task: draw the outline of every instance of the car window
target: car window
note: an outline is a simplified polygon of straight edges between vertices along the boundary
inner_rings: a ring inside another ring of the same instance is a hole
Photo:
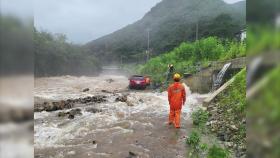
[[[132,77],[131,80],[144,80],[144,77]]]

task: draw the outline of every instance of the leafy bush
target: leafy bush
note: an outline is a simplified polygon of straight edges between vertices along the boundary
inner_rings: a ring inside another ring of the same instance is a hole
[[[209,150],[208,152],[208,156],[206,157],[211,158],[228,158],[229,156],[229,151],[226,150],[222,148],[218,147],[215,145],[213,145]]]
[[[205,143],[201,144],[199,146],[202,151],[206,151],[208,149],[208,145]]]
[[[198,148],[199,146],[200,140],[200,136],[198,132],[196,131],[192,131],[190,135],[186,140],[186,143],[192,147],[194,148]]]
[[[208,112],[201,109],[196,110],[198,111],[193,112],[191,116],[193,121],[193,124],[199,126],[199,127],[204,126],[208,119],[209,115],[209,114]]]

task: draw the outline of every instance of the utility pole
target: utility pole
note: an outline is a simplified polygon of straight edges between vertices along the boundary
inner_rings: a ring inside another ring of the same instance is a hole
[[[196,42],[198,39],[198,31],[199,25],[197,20],[196,27]]]
[[[146,61],[147,63],[149,59],[150,47],[150,30],[149,27],[147,31],[148,35],[148,41],[147,46],[146,57]]]

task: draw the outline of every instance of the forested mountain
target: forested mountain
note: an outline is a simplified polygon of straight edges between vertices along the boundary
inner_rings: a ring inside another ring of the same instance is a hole
[[[234,38],[237,32],[245,28],[246,20],[246,2],[242,1],[235,4],[228,4],[221,0],[163,0],[150,10],[142,19],[115,32],[90,42],[86,46],[90,48],[92,53],[98,56],[104,62],[120,61],[121,56],[127,61],[132,61],[139,60],[139,58],[144,59],[144,52],[147,50],[148,32],[150,33],[150,51],[152,56],[155,56],[171,50],[182,42],[185,41],[192,41],[196,39],[196,27],[198,23],[198,38],[210,36],[217,36],[223,38]]]

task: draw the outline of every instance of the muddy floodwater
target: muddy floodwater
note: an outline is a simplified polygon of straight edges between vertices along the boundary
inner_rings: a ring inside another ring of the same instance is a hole
[[[81,109],[81,114],[71,119],[67,117],[58,117],[59,112],[69,112],[71,109],[66,109],[49,112],[43,111],[34,113],[34,137],[35,157],[50,158],[88,158],[124,158],[128,157],[153,158],[180,158],[186,157],[187,149],[185,145],[185,139],[192,127],[190,117],[191,111],[199,106],[204,95],[193,94],[187,89],[187,102],[182,111],[181,125],[181,129],[174,129],[174,127],[167,124],[169,109],[167,97],[167,92],[159,92],[150,90],[138,91],[131,91],[127,90],[128,80],[125,76],[109,75],[101,75],[97,77],[82,77],[66,76],[35,79],[35,103],[41,102],[67,100],[99,95],[106,96],[107,101],[99,103],[95,102],[75,105],[73,109],[77,108]],[[125,94],[130,105],[125,102],[116,101],[116,98]],[[93,113],[85,110],[89,108],[94,108],[100,111]]]

